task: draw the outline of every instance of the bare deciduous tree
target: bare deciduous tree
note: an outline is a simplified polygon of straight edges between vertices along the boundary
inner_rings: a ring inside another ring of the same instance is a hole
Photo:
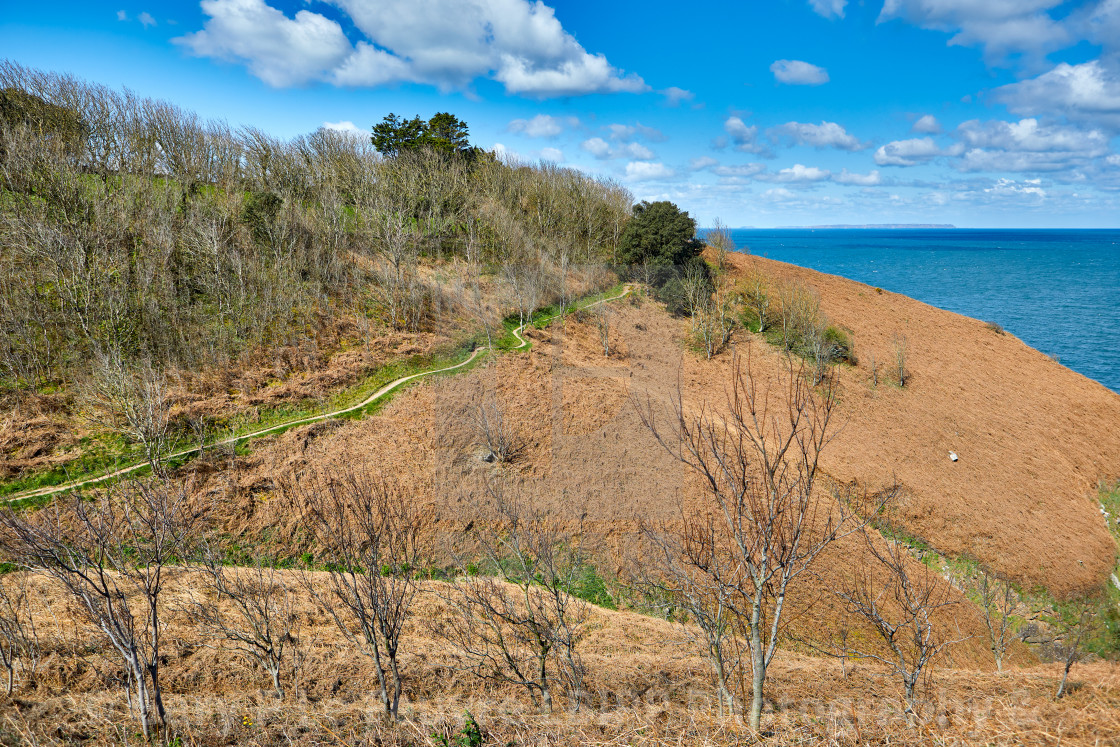
[[[713,289],[712,284],[709,278],[704,265],[698,262],[687,265],[681,281],[684,291],[685,301],[690,317],[694,319],[709,305]]]
[[[0,584],[0,661],[7,673],[6,691],[9,696],[13,693],[16,665],[21,667],[25,681],[33,679],[36,671],[41,653],[37,627],[30,606],[27,574],[9,574]]]
[[[755,270],[749,272],[742,282],[743,294],[743,299],[748,309],[757,317],[759,325],[758,333],[765,332],[768,327],[772,314],[771,306],[770,285],[768,278],[761,272]]]
[[[736,588],[740,572],[728,550],[732,545],[725,522],[711,514],[702,515],[686,512],[682,506],[680,523],[673,525],[662,525],[657,529],[643,526],[643,533],[653,549],[653,558],[644,558],[639,569],[639,585],[670,599],[683,610],[700,631],[698,640],[711,667],[715,683],[718,716],[735,713],[735,701],[730,682],[739,674],[742,664],[742,654],[737,635],[739,627],[735,606]]]
[[[951,596],[951,587],[933,570],[911,558],[904,544],[880,538],[874,530],[864,527],[862,532],[868,560],[849,583],[835,592],[850,612],[872,627],[885,647],[885,651],[865,646],[856,648],[850,639],[841,655],[875,660],[885,665],[902,680],[903,688],[903,706],[908,722],[914,726],[919,719],[918,686],[929,673],[933,660],[948,647],[961,641],[946,639],[934,621],[945,608],[958,604]]]
[[[392,480],[352,469],[293,479],[284,484],[284,492],[296,503],[328,563],[325,575],[305,577],[306,585],[318,604],[328,613],[347,640],[373,660],[385,716],[396,720],[403,687],[400,651],[403,629],[412,612],[412,604],[419,587],[414,574],[426,558],[423,533],[425,509],[413,496]]]
[[[591,311],[597,330],[599,342],[604,351],[604,356],[609,357],[611,353],[611,323],[614,312],[604,304],[600,304],[595,307]]]
[[[508,462],[514,460],[521,452],[524,447],[524,442],[518,429],[495,393],[480,386],[475,395],[469,415],[469,421],[474,434],[481,444],[487,450],[486,461],[497,462]]]
[[[1093,599],[1085,599],[1054,610],[1050,616],[1049,622],[1055,633],[1049,643],[1055,656],[1063,665],[1063,672],[1054,699],[1061,699],[1066,693],[1069,673],[1074,665],[1086,656],[1086,644],[1100,626],[1100,620],[1096,613]]]
[[[835,407],[835,373],[830,371],[820,387],[811,386],[803,366],[787,355],[783,369],[773,381],[764,382],[752,365],[749,353],[745,362],[736,358],[725,407],[717,414],[704,405],[694,410],[685,406],[680,388],[675,396],[671,421],[662,426],[652,403],[636,403],[641,419],[665,449],[696,473],[703,481],[708,510],[724,521],[732,566],[741,570],[732,579],[732,601],[748,642],[752,675],[752,699],[749,714],[750,728],[759,730],[767,670],[779,645],[784,607],[790,587],[832,542],[859,524],[844,501],[835,502],[815,487],[820,454],[832,438],[832,420]]]
[[[145,360],[133,368],[118,352],[100,355],[87,392],[87,399],[91,407],[91,420],[97,424],[117,431],[140,444],[147,460],[157,474],[163,475],[162,459],[170,444],[170,405],[163,376],[154,370],[150,362]]]
[[[549,714],[553,710],[552,688],[560,684],[577,710],[581,700],[585,668],[575,648],[585,635],[590,606],[570,593],[585,563],[581,532],[568,531],[519,494],[509,494],[499,486],[487,486],[494,507],[474,520],[470,547],[481,556],[480,562],[462,559],[462,574],[442,596],[454,610],[450,620],[436,622],[436,630],[466,662],[466,668],[481,678],[525,687],[533,704]]]
[[[905,387],[909,381],[910,377],[907,360],[908,350],[908,341],[905,335],[895,335],[892,339],[893,362],[894,372],[900,387]]]
[[[786,350],[792,350],[803,340],[809,340],[820,321],[820,296],[812,289],[798,281],[786,281],[778,285],[778,304],[777,313],[783,344]]]
[[[192,593],[184,606],[185,612],[208,632],[211,638],[220,640],[219,648],[231,650],[254,662],[268,673],[278,698],[284,699],[283,675],[286,649],[295,643],[298,630],[298,620],[294,607],[294,595],[281,570],[263,564],[259,558],[249,567],[238,569],[225,567],[218,551],[208,547],[204,551],[198,572],[203,578],[202,595]]]
[[[698,307],[694,309],[692,319],[692,330],[698,344],[704,351],[706,358],[710,359],[723,350],[730,341],[734,325],[731,301],[726,290],[727,282],[724,275],[716,280],[716,286],[709,297],[701,301]]]
[[[144,734],[151,736],[153,711],[165,738],[168,733],[168,716],[163,702],[159,671],[163,654],[162,595],[170,566],[188,551],[198,516],[189,506],[185,492],[158,481],[133,481],[119,485],[91,502],[78,497],[64,505],[58,503],[25,518],[6,508],[0,514],[0,525],[8,554],[29,570],[44,573],[59,583],[76,603],[89,624],[93,625],[118,653],[127,673],[129,703],[133,704],[131,686],[136,688],[135,702]]]
[[[1018,627],[1014,614],[1019,599],[1011,583],[995,576],[986,570],[981,570],[975,588],[984,617],[989,639],[989,646],[994,657],[998,672],[1002,672],[1008,646],[1015,635]]]
[[[525,324],[529,322],[534,312],[540,305],[545,283],[544,272],[540,264],[528,262],[521,262],[505,265],[502,272],[504,281],[509,287],[518,310],[520,324]]]
[[[718,270],[723,271],[728,253],[738,251],[735,243],[731,236],[730,229],[720,219],[716,218],[711,229],[706,233],[705,242],[714,249],[716,256],[716,266]]]

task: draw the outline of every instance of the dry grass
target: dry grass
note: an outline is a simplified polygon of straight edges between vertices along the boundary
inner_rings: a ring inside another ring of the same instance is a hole
[[[268,687],[267,676],[225,653],[202,646],[204,639],[180,612],[167,615],[168,656],[163,668],[168,706],[176,731],[186,745],[436,745],[433,735],[457,733],[468,710],[483,727],[487,744],[546,745],[728,745],[749,742],[752,735],[738,718],[718,719],[705,664],[682,626],[631,613],[596,610],[583,653],[590,674],[580,710],[561,697],[555,716],[535,714],[519,690],[483,684],[457,669],[454,658],[424,622],[442,615],[439,598],[429,592],[419,597],[419,614],[406,635],[406,690],[399,724],[382,721],[372,670],[360,656],[345,647],[333,625],[306,600],[301,602],[298,647],[303,660],[287,698],[280,702]],[[908,729],[900,709],[900,686],[881,669],[863,664],[841,668],[839,662],[783,653],[772,668],[764,720],[768,743],[818,745],[1103,744],[1120,732],[1120,666],[1105,661],[1077,666],[1072,694],[1058,702],[1051,699],[1060,673],[1057,666],[1032,666],[998,675],[988,670],[938,668],[926,692],[921,728]],[[0,704],[0,744],[140,744],[112,663],[93,654],[96,641],[70,623],[64,600],[43,580],[33,582],[49,651],[35,685],[22,684],[15,697]],[[192,579],[180,573],[169,591],[170,610]]]
[[[851,329],[860,367],[843,369],[842,412],[844,431],[826,454],[824,469],[836,479],[876,486],[897,477],[909,495],[901,516],[905,528],[947,555],[967,555],[1028,587],[1043,585],[1060,597],[1102,586],[1115,564],[1115,548],[1094,501],[1098,479],[1120,477],[1120,395],[1059,365],[1011,335],[993,335],[981,322],[848,280],[752,256],[733,255],[733,274],[753,270],[809,284],[821,294],[821,309],[836,325]],[[894,335],[905,335],[908,341],[907,366],[913,376],[904,389],[883,382],[873,387],[869,366],[872,352],[880,362],[887,361]],[[959,454],[958,462],[949,461],[949,450]]]
[[[605,576],[621,573],[638,551],[634,530],[640,521],[673,520],[679,501],[697,495],[697,485],[653,440],[635,414],[630,397],[665,403],[680,383],[687,407],[720,403],[731,356],[702,360],[685,351],[686,325],[647,303],[614,305],[615,354],[604,358],[592,319],[532,331],[533,350],[503,356],[464,375],[436,380],[400,393],[377,417],[304,427],[258,441],[250,455],[215,454],[182,470],[199,500],[213,506],[213,525],[235,542],[291,557],[309,548],[297,516],[275,491],[279,476],[308,468],[367,463],[396,476],[433,508],[432,521],[443,530],[462,530],[484,499],[483,480],[514,482],[557,518],[579,521],[601,538],[598,561]],[[1112,568],[1115,550],[1095,503],[1096,480],[1120,473],[1120,398],[1005,335],[992,335],[981,323],[851,282],[752,257],[731,256],[732,273],[755,267],[813,285],[829,318],[853,330],[858,358],[874,350],[881,361],[895,333],[908,336],[912,379],[904,390],[884,383],[875,388],[865,367],[841,370],[841,433],[825,453],[824,468],[832,480],[874,488],[899,478],[907,496],[899,517],[904,528],[948,554],[967,554],[1027,585],[1042,584],[1061,596],[1100,585]],[[399,726],[380,723],[367,666],[310,607],[299,638],[307,657],[291,700],[277,704],[263,674],[197,644],[197,633],[175,621],[174,650],[166,670],[171,711],[191,744],[433,744],[431,733],[460,728],[464,709],[474,713],[495,744],[735,744],[748,737],[741,723],[715,718],[706,666],[678,626],[632,613],[601,612],[582,652],[590,667],[589,703],[577,713],[539,717],[517,691],[483,687],[457,670],[446,649],[419,627],[409,631],[405,719]],[[1107,744],[1120,734],[1120,670],[1105,661],[1074,667],[1075,692],[1057,703],[1051,699],[1060,672],[1017,649],[1010,674],[996,676],[976,608],[962,598],[945,627],[975,637],[952,649],[936,672],[921,730],[907,730],[899,708],[900,686],[883,672],[862,663],[844,673],[839,662],[783,652],[772,668],[766,723],[781,744]],[[40,743],[116,742],[127,719],[111,666],[78,655],[90,642],[63,624],[63,638],[36,688],[22,690],[0,715],[9,735],[30,728]],[[812,637],[834,630],[842,614],[826,590],[849,577],[859,557],[841,543],[820,558],[820,580],[799,590],[789,612],[796,632]],[[514,463],[499,466],[483,462],[468,414],[480,387],[495,394],[515,417],[526,448]],[[779,369],[778,353],[755,341],[751,354],[764,379]],[[744,353],[749,339],[740,332],[735,344]]]

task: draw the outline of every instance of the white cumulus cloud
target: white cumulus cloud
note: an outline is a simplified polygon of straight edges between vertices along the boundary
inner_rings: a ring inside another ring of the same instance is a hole
[[[757,154],[766,154],[769,150],[766,145],[757,142],[759,128],[755,125],[748,126],[740,116],[729,116],[724,123],[724,129],[736,150]]]
[[[917,26],[953,33],[949,45],[982,46],[986,57],[990,62],[1001,62],[1011,54],[1025,54],[1040,57],[1069,43],[1070,35],[1068,28],[1050,15],[1048,11],[1062,5],[1065,0],[885,0],[878,21],[882,22],[894,19],[902,19]]]
[[[847,4],[847,0],[809,0],[809,4],[816,13],[826,18],[844,18],[844,10]]]
[[[758,175],[759,180],[784,183],[808,183],[824,181],[831,177],[831,172],[817,167],[808,167],[802,164],[795,164],[794,166],[780,170],[774,174]]]
[[[931,138],[927,137],[889,142],[875,151],[874,158],[877,165],[884,166],[913,166],[927,161],[942,154],[941,150]]]
[[[711,168],[719,165],[719,161],[714,158],[706,156],[691,158],[689,164],[689,169],[693,171],[698,171]]]
[[[157,25],[156,19],[149,13],[145,11],[140,13],[137,18],[137,19],[145,28]]]
[[[1120,131],[1120,64],[1107,64],[1097,59],[1086,63],[1071,65],[1063,62],[1041,76],[996,88],[993,97],[1014,113],[1022,115],[1042,115],[1060,113],[1072,121],[1085,122],[1107,127],[1114,131]]]
[[[530,119],[514,119],[508,124],[508,131],[523,134],[529,137],[542,138],[550,138],[555,137],[562,133],[567,126],[578,126],[579,120],[573,117],[561,118],[543,114],[539,114]]]
[[[1037,119],[1028,118],[1015,122],[996,120],[982,123],[978,120],[966,121],[959,126],[957,132],[959,138],[967,147],[995,148],[1010,151],[1078,153],[1091,157],[1104,154],[1108,148],[1109,137],[1099,130],[1083,130],[1070,126],[1054,125],[1042,126]]]
[[[655,158],[654,152],[644,145],[637,143],[630,143],[623,146],[619,151],[619,155],[639,160],[651,160]]]
[[[636,181],[641,181],[667,179],[675,176],[675,171],[671,168],[659,162],[636,161],[627,164],[625,172],[627,178]]]
[[[653,160],[656,156],[649,148],[639,143],[623,143],[615,146],[599,137],[593,137],[581,143],[579,147],[601,161],[616,158],[625,158],[643,161]]]
[[[762,193],[761,197],[766,200],[771,201],[784,201],[796,197],[790,190],[780,187],[774,188],[768,189]]]
[[[461,88],[476,77],[489,76],[505,85],[507,92],[540,97],[574,95],[597,92],[643,91],[649,88],[638,76],[624,76],[601,55],[588,53],[562,26],[552,9],[540,2],[518,0],[330,0],[348,14],[358,29],[373,43],[407,61],[415,78],[447,88]]]
[[[757,163],[744,164],[725,166],[715,166],[710,170],[717,175],[726,178],[746,179],[766,172],[766,165]]]
[[[273,87],[300,85],[318,79],[341,64],[353,54],[353,49],[338,23],[313,12],[301,10],[292,18],[258,0],[202,0],[202,11],[210,17],[202,30],[175,40],[197,55],[244,63],[251,73]]]
[[[1006,178],[1000,178],[990,187],[983,190],[984,192],[992,195],[1003,196],[1011,195],[1016,196],[1029,196],[1039,198],[1046,198],[1046,193],[1040,185],[1042,180],[1035,179],[1019,182]]]
[[[598,137],[594,137],[584,141],[580,145],[581,148],[593,156],[598,159],[607,159],[612,157],[612,149],[609,143]]]
[[[540,150],[540,155],[542,160],[559,163],[564,161],[564,155],[562,150],[551,147],[546,147]]]
[[[693,92],[674,86],[672,86],[659,92],[666,98],[666,105],[673,107],[679,106],[683,102],[693,100],[694,96]]]
[[[933,135],[938,134],[942,131],[939,121],[932,115],[926,114],[916,120],[911,127],[913,133]]]
[[[520,153],[508,147],[501,143],[495,143],[491,149],[500,161],[507,164],[517,164],[521,163],[525,160]]]
[[[770,137],[781,138],[786,138],[795,144],[823,148],[834,148],[850,151],[855,151],[868,147],[851,134],[847,133],[844,127],[834,122],[823,121],[819,125],[793,121],[769,130]]]
[[[261,0],[203,0],[201,4],[207,19],[202,29],[175,40],[198,55],[239,62],[268,84],[279,87],[322,81],[344,86],[374,86],[408,82],[430,84],[445,90],[464,88],[477,78],[490,78],[503,84],[507,92],[536,98],[615,92],[642,92],[650,89],[638,75],[626,75],[611,65],[603,55],[589,53],[562,26],[551,7],[527,0],[326,0],[346,14],[363,38],[352,45],[338,22],[306,9],[297,11],[292,18]]]
[[[369,137],[371,132],[358,126],[354,122],[347,120],[336,122],[332,122],[326,121],[321,124],[323,128],[331,130],[360,136]]]
[[[882,179],[879,170],[873,170],[867,174],[862,174],[850,172],[845,168],[838,174],[832,175],[832,181],[840,184],[862,186],[875,186],[882,183]]]
[[[823,68],[804,61],[781,59],[771,64],[769,68],[778,82],[793,85],[819,85],[829,82],[828,72]]]

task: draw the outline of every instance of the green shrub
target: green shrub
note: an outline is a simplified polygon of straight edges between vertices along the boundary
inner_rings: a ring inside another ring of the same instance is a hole
[[[858,362],[853,351],[853,347],[850,335],[846,330],[832,326],[825,328],[824,339],[831,351],[830,362],[842,362],[854,365]]]
[[[443,734],[435,733],[431,735],[436,744],[442,747],[480,747],[485,741],[479,725],[468,710],[465,714],[465,724],[457,734]]]
[[[655,298],[666,305],[666,310],[674,316],[687,316],[688,310],[687,297],[683,281],[677,277],[672,277],[654,291]]]
[[[593,565],[587,565],[582,568],[580,573],[574,580],[568,592],[574,596],[595,605],[613,610],[618,608],[608,589],[606,581]]]

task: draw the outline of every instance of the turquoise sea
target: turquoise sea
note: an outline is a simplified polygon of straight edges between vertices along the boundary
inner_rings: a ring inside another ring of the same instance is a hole
[[[733,229],[731,234],[738,247],[754,254],[834,274],[909,296],[937,307],[998,324],[1033,347],[1058,358],[1062,364],[1120,393],[1120,230],[908,229]]]

